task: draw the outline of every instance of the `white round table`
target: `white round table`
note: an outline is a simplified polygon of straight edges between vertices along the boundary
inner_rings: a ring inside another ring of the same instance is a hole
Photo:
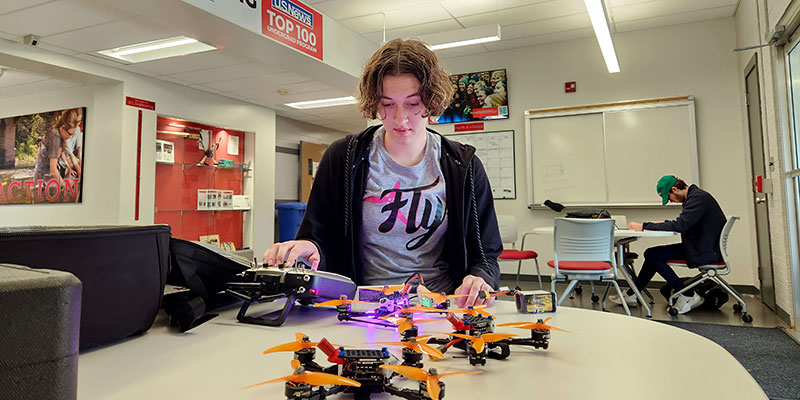
[[[447,399],[521,399],[525,398],[582,399],[646,398],[651,399],[766,398],[764,392],[746,370],[722,347],[698,335],[661,323],[604,312],[563,307],[553,314],[518,314],[512,301],[499,301],[488,310],[495,314],[498,322],[529,321],[552,316],[551,324],[574,333],[553,332],[548,351],[512,346],[511,356],[505,360],[488,359],[485,366],[470,366],[460,350],[450,349],[443,361],[433,362],[424,357],[425,368],[435,366],[440,372],[482,370],[484,374],[445,377]],[[151,330],[143,335],[81,354],[79,360],[78,398],[88,400],[163,399],[283,399],[284,386],[277,383],[244,390],[244,386],[290,374],[292,353],[261,354],[266,348],[294,340],[294,332],[305,332],[315,341],[325,337],[333,343],[351,345],[363,348],[381,348],[364,343],[374,341],[396,341],[399,335],[391,329],[337,321],[336,310],[296,306],[282,327],[267,327],[243,324],[236,321],[236,306],[210,321],[184,334],[168,329],[162,315]],[[419,325],[421,333],[450,332],[450,325],[445,321]],[[278,310],[281,302],[253,306],[252,312]],[[497,331],[530,336],[528,330],[497,327]],[[323,354],[318,352],[317,361],[324,366],[329,365]],[[331,399],[349,399],[351,395],[339,394]],[[389,399],[389,395],[379,394],[374,399]],[[399,350],[390,347],[390,351],[399,355]]]

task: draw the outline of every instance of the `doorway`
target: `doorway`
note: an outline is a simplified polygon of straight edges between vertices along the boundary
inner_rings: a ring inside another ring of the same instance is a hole
[[[754,54],[744,70],[748,122],[751,156],[751,165],[753,180],[753,196],[752,200],[754,204],[758,259],[759,263],[758,271],[760,282],[760,289],[762,302],[774,311],[777,310],[776,303],[770,240],[768,198],[768,190],[764,190],[764,184],[767,170],[765,162],[761,115],[761,106],[760,97],[757,54]]]

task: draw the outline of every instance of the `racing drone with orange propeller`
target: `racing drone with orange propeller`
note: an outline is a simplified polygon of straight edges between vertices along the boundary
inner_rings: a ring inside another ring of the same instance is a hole
[[[321,400],[338,393],[352,393],[356,400],[369,399],[371,393],[387,393],[409,400],[428,400],[444,398],[444,383],[439,380],[444,376],[483,372],[477,371],[438,374],[435,368],[425,371],[418,367],[406,365],[389,365],[388,362],[392,357],[385,346],[381,350],[369,349],[347,349],[343,347],[335,348],[325,337],[318,342],[312,342],[304,333],[295,333],[295,341],[278,345],[264,351],[264,354],[286,351],[293,351],[296,357],[291,363],[294,374],[246,386],[251,388],[281,381],[285,382],[285,394],[287,399],[298,400]],[[427,337],[417,337],[414,343],[408,342],[384,343],[390,345],[400,345],[412,352],[418,351],[443,357],[436,349],[425,344]],[[313,353],[315,347],[321,349],[328,357],[328,361],[334,364],[330,367],[324,369],[313,361],[313,357],[298,357],[298,354]],[[420,381],[418,389],[401,388],[392,384],[391,381],[397,374]],[[393,372],[388,375],[383,369]]]

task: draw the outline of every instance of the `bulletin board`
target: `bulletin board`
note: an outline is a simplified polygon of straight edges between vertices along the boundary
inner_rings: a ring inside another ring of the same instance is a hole
[[[458,142],[470,145],[476,148],[476,154],[482,162],[490,182],[494,199],[516,199],[515,168],[515,143],[513,130],[473,133],[448,134],[448,138]]]
[[[655,190],[656,183],[662,175],[672,174],[690,183],[699,184],[694,97],[684,97],[631,101],[554,109],[530,110],[526,112],[526,146],[529,182],[529,207],[540,206],[546,199],[569,206],[661,206],[661,201]]]

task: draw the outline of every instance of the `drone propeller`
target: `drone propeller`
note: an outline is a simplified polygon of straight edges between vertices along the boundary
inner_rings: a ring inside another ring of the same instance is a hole
[[[454,333],[449,333],[449,335],[463,339],[468,340],[472,342],[472,346],[476,351],[478,353],[482,353],[484,349],[486,343],[490,343],[505,339],[512,337],[517,336],[516,334],[496,333],[487,333],[480,336],[472,336],[464,334]]]
[[[337,307],[341,305],[348,304],[365,304],[369,302],[354,300],[348,300],[346,295],[341,295],[339,299],[331,300],[320,303],[315,304],[314,307],[333,306]]]
[[[411,286],[409,285],[395,285],[391,286],[383,286],[382,288],[366,287],[360,289],[375,291],[379,291],[386,295],[389,295],[395,292],[402,291],[405,293],[406,288]]]
[[[397,325],[397,332],[402,333],[407,330],[412,328],[415,324],[422,323],[441,321],[440,319],[417,320],[413,320],[409,318],[397,317],[389,315],[390,316],[379,317],[393,323]]]
[[[428,372],[420,368],[400,365],[382,365],[379,367],[393,371],[407,378],[423,382],[426,382],[426,387],[429,395],[432,400],[439,400],[439,397],[441,389],[439,386],[439,380],[446,376],[483,373],[483,371],[468,371],[454,372],[438,374],[435,368],[430,368]]]
[[[482,310],[486,307],[486,303],[482,305],[477,305],[462,309],[456,309],[448,310],[455,313],[458,312],[469,314],[475,316],[481,315],[487,317],[493,317],[492,313]]]
[[[293,359],[290,363],[295,372],[291,375],[267,381],[262,382],[244,387],[246,389],[258,386],[277,382],[286,381],[297,383],[305,383],[314,386],[337,385],[342,385],[360,387],[360,383],[356,381],[336,375],[319,372],[309,372],[305,370],[297,359]]]
[[[546,323],[552,319],[548,318],[543,321],[541,320],[535,323],[533,322],[513,322],[509,323],[499,324],[496,326],[503,327],[511,327],[523,329],[534,330],[553,330],[570,333],[574,333],[569,331],[548,325]]]
[[[427,342],[431,336],[429,335],[422,335],[424,336],[419,336],[412,340],[399,342],[369,342],[369,344],[377,344],[397,346],[402,346],[419,353],[427,354],[433,359],[444,359],[445,357],[443,353],[437,349],[427,344]]]

